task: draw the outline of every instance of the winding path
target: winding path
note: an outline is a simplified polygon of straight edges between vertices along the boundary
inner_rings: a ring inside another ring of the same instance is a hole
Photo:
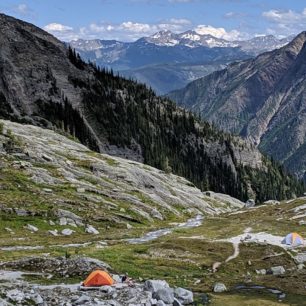
[[[224,262],[225,263],[226,263],[238,257],[240,253],[239,244],[240,243],[232,243],[233,245],[234,253],[227,258]],[[216,262],[212,265],[212,269],[213,273],[217,272],[218,268],[222,265],[222,262]]]

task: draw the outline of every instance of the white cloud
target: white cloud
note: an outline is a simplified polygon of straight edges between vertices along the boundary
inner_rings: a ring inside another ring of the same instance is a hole
[[[209,34],[218,38],[220,38],[228,40],[238,40],[242,38],[246,35],[236,30],[227,31],[223,28],[216,28],[212,26],[208,25],[198,25],[194,30],[199,34],[203,35],[208,34]]]
[[[142,23],[136,23],[129,21],[121,23],[118,27],[118,29],[121,30],[128,32],[137,33],[148,33],[151,31],[152,27],[151,25]]]
[[[74,31],[73,27],[68,26],[58,23],[50,23],[43,28],[44,30],[50,33],[58,38],[63,41],[69,41],[75,39],[76,39],[79,37],[75,30]]]
[[[67,26],[57,23],[52,23],[47,25],[43,28],[47,31],[53,31],[64,32],[73,30],[73,28],[69,26]]]
[[[191,21],[187,19],[180,19],[172,18],[170,19],[161,21],[157,23],[144,23],[129,21],[125,21],[121,23],[92,23],[85,27],[74,29],[73,27],[57,23],[52,23],[45,26],[44,29],[60,39],[66,41],[80,38],[87,39],[93,39],[97,38],[102,39],[115,39],[125,41],[133,41],[144,36],[148,36],[162,30],[169,30],[175,32],[183,32],[191,27]]]
[[[267,33],[277,35],[286,35],[295,34],[306,29],[306,7],[301,12],[297,12],[292,10],[277,10],[275,9],[263,12],[262,15],[270,24],[268,30],[267,28]]]
[[[103,33],[105,30],[105,26],[103,25],[98,25],[95,23],[93,23],[89,25],[89,31],[93,32],[94,33]],[[84,27],[82,32],[84,32],[85,35],[87,30],[86,27]]]

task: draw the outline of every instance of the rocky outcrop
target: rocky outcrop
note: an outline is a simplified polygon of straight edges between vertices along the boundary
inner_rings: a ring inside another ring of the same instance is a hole
[[[86,147],[53,131],[29,125],[25,126],[20,124],[0,120],[3,125],[4,135],[9,134],[20,142],[18,146],[22,152],[17,157],[10,153],[1,153],[3,163],[2,167],[8,171],[13,164],[14,169],[21,172],[35,185],[37,181],[45,187],[41,189],[41,197],[50,199],[50,226],[53,230],[50,234],[55,235],[60,234],[54,228],[59,226],[84,227],[84,232],[97,235],[99,231],[96,225],[86,222],[105,220],[106,216],[116,223],[156,221],[166,219],[169,214],[178,217],[193,214],[216,214],[239,209],[243,207],[244,203],[227,195],[210,192],[205,194],[185,179],[136,162],[92,152]],[[55,189],[66,189],[66,186],[71,186],[73,195],[80,203],[77,210],[66,198],[55,193]],[[21,207],[10,208],[6,205],[2,205],[1,210],[10,214],[20,215]],[[22,214],[31,215],[46,215],[46,212],[28,211],[23,207]],[[62,228],[60,232],[64,235],[73,235],[73,230],[69,228]],[[3,136],[0,140],[0,147],[10,138]],[[27,229],[34,232],[39,229],[29,224]],[[44,157],[48,155],[48,160]],[[90,221],[89,216],[93,216]]]
[[[112,269],[109,265],[99,260],[93,258],[85,257],[76,257],[70,258],[62,257],[54,258],[41,256],[43,257],[26,257],[22,259],[14,261],[4,262],[0,262],[0,269],[19,271],[30,272],[37,272],[51,275],[55,277],[71,277],[69,278],[80,276],[85,277],[92,271],[96,269],[104,270],[106,271]]]
[[[56,284],[47,286],[41,285],[33,285],[24,280],[25,276],[34,275],[37,277],[59,277],[64,280],[68,277],[81,277],[85,278],[91,272],[96,269],[109,270],[111,268],[106,264],[96,259],[79,257],[68,259],[63,257],[59,258],[34,257],[0,264],[0,269],[6,268],[15,270],[16,272],[1,270],[0,304],[5,306],[18,305],[39,305],[46,306],[89,305],[114,306],[141,305],[145,306],[162,305],[189,305],[193,303],[193,293],[183,288],[170,288],[169,284],[163,280],[148,280],[144,283],[129,280],[129,282],[122,282],[120,276],[116,274],[111,274],[115,282],[112,286],[106,286],[86,288],[77,284],[72,285],[66,284]]]
[[[305,145],[306,135],[305,112],[306,106],[304,102],[306,82],[305,72],[306,66],[305,62],[306,54],[306,32],[302,32],[287,45],[277,50],[259,55],[257,58],[229,65],[226,69],[190,83],[186,88],[172,93],[169,96],[180,104],[186,106],[196,112],[200,112],[203,117],[225,130],[233,132],[249,139],[264,152],[269,154],[286,165],[292,171],[302,177],[306,168]]]

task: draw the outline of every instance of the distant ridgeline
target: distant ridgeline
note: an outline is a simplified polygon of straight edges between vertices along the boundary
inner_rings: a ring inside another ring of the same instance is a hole
[[[0,85],[0,117],[48,127],[55,126],[59,129],[69,133],[94,150],[108,153],[143,162],[168,172],[172,172],[187,178],[203,190],[211,190],[228,194],[243,200],[253,197],[258,202],[270,199],[278,199],[289,198],[303,193],[305,187],[302,183],[286,173],[280,165],[263,156],[249,144],[241,139],[219,131],[190,112],[180,108],[168,99],[156,96],[154,92],[143,85],[117,76],[111,72],[98,68],[93,64],[87,64],[81,60],[80,56],[47,33],[34,26],[0,14],[0,46],[5,49],[10,58],[3,61],[0,55],[0,70],[3,75]],[[10,40],[11,35],[18,37],[25,45]],[[20,70],[16,72],[10,66],[11,61]],[[22,88],[17,96],[15,91],[16,85]]]

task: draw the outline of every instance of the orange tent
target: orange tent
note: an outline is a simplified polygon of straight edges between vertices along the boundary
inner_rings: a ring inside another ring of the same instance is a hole
[[[100,270],[95,270],[97,271],[93,271],[86,279],[83,283],[83,286],[88,287],[101,286],[108,285],[112,285],[114,284],[114,280],[112,278],[107,272]]]

